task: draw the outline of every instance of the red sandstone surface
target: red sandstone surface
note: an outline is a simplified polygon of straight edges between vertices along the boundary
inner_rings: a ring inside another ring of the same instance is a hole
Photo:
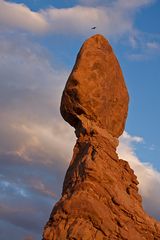
[[[119,239],[126,240],[156,240],[160,239],[160,223],[147,215],[142,208],[142,199],[138,192],[138,183],[137,178],[127,162],[118,158],[116,152],[116,148],[118,144],[118,138],[123,132],[127,115],[129,97],[120,66],[112,49],[107,40],[102,35],[95,35],[84,42],[84,43],[78,54],[75,65],[67,82],[63,94],[61,104],[61,114],[66,121],[75,128],[77,139],[71,162],[66,174],[64,182],[62,196],[53,209],[49,220],[45,227],[42,240],[115,240]]]

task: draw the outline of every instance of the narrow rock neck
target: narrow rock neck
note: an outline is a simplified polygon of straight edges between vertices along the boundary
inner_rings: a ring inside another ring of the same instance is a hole
[[[66,194],[71,196],[75,190],[76,192],[80,183],[87,181],[94,181],[95,176],[99,176],[99,167],[98,167],[101,163],[101,159],[99,156],[104,152],[110,157],[111,157],[113,161],[118,161],[118,157],[116,153],[116,148],[118,145],[118,139],[112,136],[104,129],[102,129],[92,124],[92,127],[88,127],[89,125],[85,128],[84,126],[78,129],[78,138],[73,151],[73,156],[66,174],[63,186],[62,196]],[[102,172],[108,166],[107,165],[103,167]]]

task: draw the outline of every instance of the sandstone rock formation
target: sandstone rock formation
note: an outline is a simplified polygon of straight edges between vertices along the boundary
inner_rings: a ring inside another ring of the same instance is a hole
[[[64,119],[74,127],[77,138],[77,142],[74,148],[73,157],[65,177],[63,188],[62,196],[58,203],[54,207],[49,220],[44,229],[43,240],[114,240],[118,239],[127,240],[156,240],[160,239],[160,224],[146,214],[142,207],[142,201],[137,188],[138,181],[132,170],[127,162],[118,158],[116,151],[118,143],[117,138],[123,133],[128,107],[128,94],[120,67],[111,47],[106,39],[100,35],[95,35],[87,40],[83,45],[79,53],[74,67],[65,87],[62,98],[61,105],[61,113]]]

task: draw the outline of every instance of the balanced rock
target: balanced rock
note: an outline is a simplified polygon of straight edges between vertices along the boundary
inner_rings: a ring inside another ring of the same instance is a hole
[[[119,137],[122,133],[124,129],[124,126],[127,115],[128,105],[128,95],[121,69],[111,47],[106,39],[99,35],[92,37],[84,43],[79,53],[73,70],[68,80],[62,97],[61,108],[61,113],[64,119],[74,127],[77,129],[81,125],[86,121],[99,127],[107,130],[113,137]]]
[[[45,227],[43,235],[43,240],[118,240],[156,240],[160,239],[160,224],[155,220],[147,215],[143,210],[141,197],[138,192],[138,181],[133,171],[127,162],[118,158],[116,152],[116,148],[118,144],[118,138],[123,132],[127,115],[128,105],[128,94],[120,67],[111,47],[106,39],[100,35],[95,35],[87,40],[83,45],[79,53],[74,67],[68,80],[63,93],[61,104],[61,114],[66,121],[75,128],[77,139],[71,162],[66,174],[63,186],[62,196],[53,209],[49,220]]]

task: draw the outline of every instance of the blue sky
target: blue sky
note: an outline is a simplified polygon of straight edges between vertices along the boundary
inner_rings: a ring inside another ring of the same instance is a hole
[[[0,176],[1,191],[0,196],[0,240],[7,240],[12,236],[12,240],[36,240],[40,239],[43,227],[47,220],[54,204],[60,196],[64,175],[72,155],[72,151],[75,141],[74,130],[64,122],[59,113],[60,99],[65,83],[75,61],[76,55],[84,40],[96,33],[102,34],[109,40],[120,63],[130,95],[130,103],[126,129],[120,140],[120,145],[118,149],[120,157],[127,160],[135,171],[140,183],[139,187],[143,198],[143,206],[149,214],[159,219],[160,211],[160,192],[158,188],[160,181],[160,154],[159,131],[160,113],[159,108],[160,96],[159,92],[160,86],[160,25],[160,2],[155,0],[115,0],[111,1],[95,0],[60,1],[46,0],[6,1],[0,0],[0,111],[1,115],[0,136],[0,159],[1,163]],[[91,30],[91,26],[97,26],[95,31]]]

